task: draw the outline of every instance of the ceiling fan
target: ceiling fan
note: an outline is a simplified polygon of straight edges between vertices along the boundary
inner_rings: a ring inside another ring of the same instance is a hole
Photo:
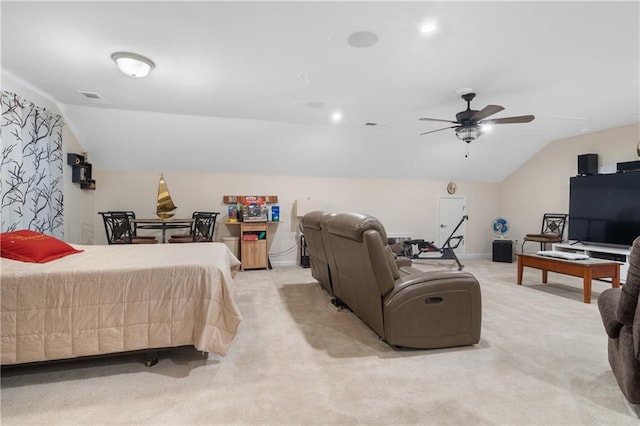
[[[420,120],[429,121],[447,122],[455,125],[419,134],[423,135],[436,132],[443,130],[454,128],[457,137],[468,144],[482,135],[482,126],[485,125],[517,123],[526,123],[535,119],[534,115],[527,115],[501,118],[491,119],[486,118],[505,109],[498,105],[489,105],[480,110],[471,110],[470,103],[477,94],[470,92],[462,94],[462,98],[467,102],[467,110],[456,113],[456,121],[430,118],[420,118]]]

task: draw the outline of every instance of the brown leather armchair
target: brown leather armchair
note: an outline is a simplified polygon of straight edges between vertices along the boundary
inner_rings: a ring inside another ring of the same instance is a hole
[[[640,404],[640,256],[640,236],[633,242],[626,281],[621,288],[613,288],[605,290],[598,298],[598,304],[603,323],[608,337],[608,359],[619,386],[628,401],[634,404]]]
[[[328,252],[332,255],[333,266],[329,261],[334,294],[371,328],[391,345],[418,348],[441,348],[475,344],[479,341],[481,330],[481,295],[479,283],[471,273],[456,271],[436,271],[422,272],[410,267],[398,267],[393,254],[387,243],[387,235],[381,223],[373,217],[355,213],[343,213],[323,218],[326,227]]]
[[[314,211],[306,214],[301,221],[301,228],[305,238],[308,253],[311,266],[311,271],[312,275],[329,293],[333,294],[329,264],[323,241],[322,230],[320,224],[320,220],[324,217],[330,214],[322,211]]]

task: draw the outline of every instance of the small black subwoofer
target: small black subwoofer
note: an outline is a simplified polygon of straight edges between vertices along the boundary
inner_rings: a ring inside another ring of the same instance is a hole
[[[493,243],[492,252],[492,262],[499,262],[512,263],[513,259],[513,244],[512,240],[502,239],[494,239]]]
[[[578,156],[578,175],[593,175],[598,173],[598,154],[584,154]]]

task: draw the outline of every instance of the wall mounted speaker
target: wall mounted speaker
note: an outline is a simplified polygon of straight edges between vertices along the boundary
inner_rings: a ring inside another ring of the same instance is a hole
[[[578,166],[577,170],[579,175],[591,175],[598,174],[598,154],[584,154],[578,156]]]
[[[621,162],[617,163],[617,172],[619,172],[640,171],[640,161],[631,161],[627,162]]]

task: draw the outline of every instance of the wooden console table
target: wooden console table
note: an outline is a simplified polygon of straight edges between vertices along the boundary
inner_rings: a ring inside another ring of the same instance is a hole
[[[268,242],[269,236],[268,225],[283,223],[278,221],[269,221],[267,222],[226,222],[227,225],[239,225],[240,229],[240,253],[241,267],[243,271],[249,269],[270,269],[272,268],[268,253]]]
[[[576,261],[537,255],[518,254],[518,261],[517,284],[522,285],[523,269],[525,266],[542,270],[542,282],[546,284],[549,271],[583,278],[583,291],[584,303],[591,303],[591,297],[592,279],[597,278],[612,278],[612,287],[616,288],[620,287],[620,263],[616,262],[596,259],[592,259]]]

